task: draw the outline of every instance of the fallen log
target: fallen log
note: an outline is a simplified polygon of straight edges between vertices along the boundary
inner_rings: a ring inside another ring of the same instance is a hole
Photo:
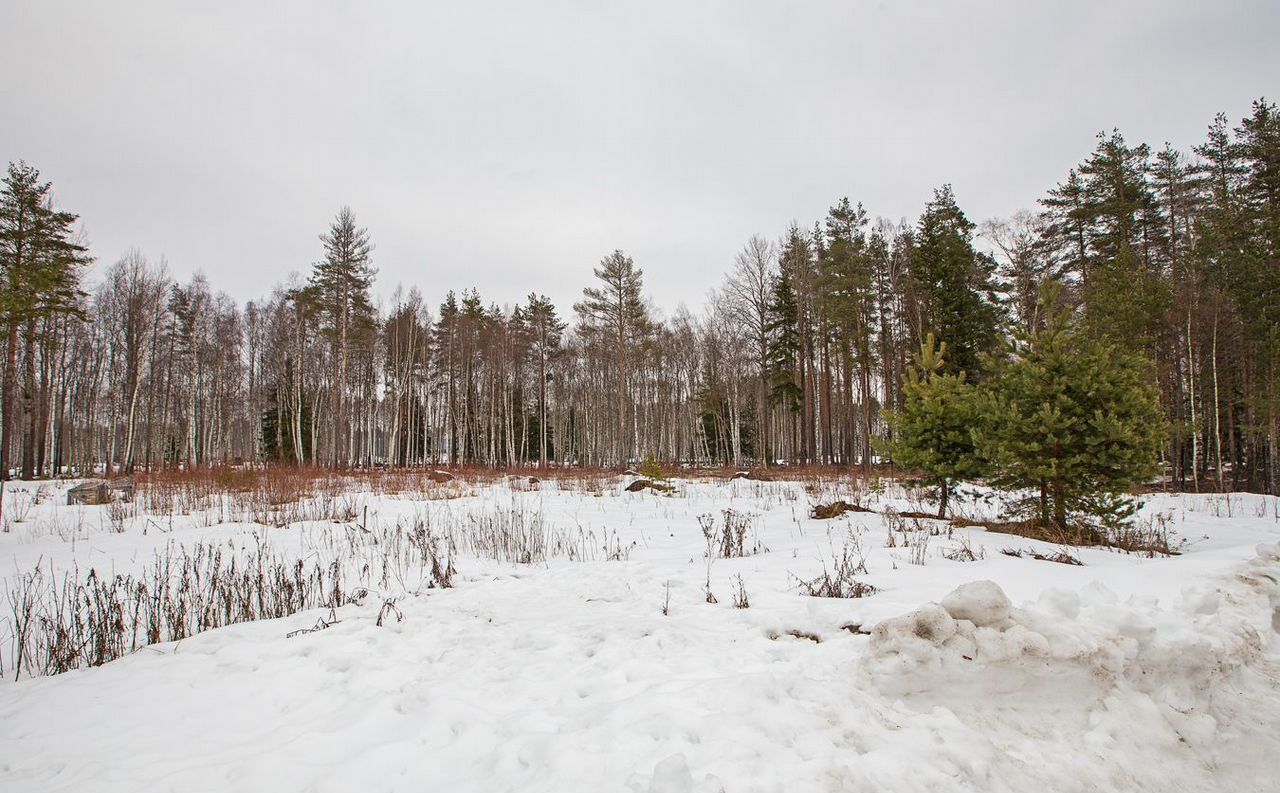
[[[811,510],[810,517],[816,519],[828,519],[837,517],[847,512],[868,513],[875,513],[872,509],[855,504],[851,504],[842,500],[825,505],[820,504],[814,506]]]
[[[665,484],[646,479],[637,479],[625,487],[626,492],[639,492],[647,489],[651,489],[660,492],[671,492],[674,488]]]

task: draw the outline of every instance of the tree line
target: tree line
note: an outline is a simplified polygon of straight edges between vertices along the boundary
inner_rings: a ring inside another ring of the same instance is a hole
[[[950,186],[939,187],[914,223],[872,219],[861,204],[840,198],[820,221],[749,238],[703,310],[662,316],[645,296],[642,268],[620,250],[603,257],[580,301],[566,310],[535,291],[515,307],[486,303],[476,290],[450,291],[433,307],[417,289],[397,289],[387,306],[374,305],[374,241],[346,207],[320,237],[314,266],[242,306],[198,275],[179,283],[161,261],[128,251],[91,287],[82,280],[90,255],[72,214],[56,206],[51,185],[26,163],[10,164],[0,197],[0,316],[4,320],[0,475],[30,477],[96,470],[126,471],[256,460],[334,466],[477,464],[622,465],[650,455],[663,462],[715,465],[835,464],[869,469],[891,454],[921,345],[931,336],[947,346],[939,371],[980,385],[1023,336],[1042,332],[1057,315],[1141,365],[1160,402],[1160,462],[1176,486],[1280,490],[1280,121],[1275,104],[1260,99],[1237,125],[1220,114],[1190,151],[1130,144],[1119,131],[1100,134],[1092,151],[1029,210],[978,225],[965,216]]]

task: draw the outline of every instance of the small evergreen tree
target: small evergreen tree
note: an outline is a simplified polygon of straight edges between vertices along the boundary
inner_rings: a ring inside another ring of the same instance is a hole
[[[1019,335],[1010,356],[996,362],[985,413],[989,416],[978,433],[978,448],[990,466],[989,479],[995,486],[1038,490],[1038,498],[1031,507],[1042,523],[1066,529],[1069,513],[1101,514],[1101,505],[1155,475],[1165,427],[1149,363],[1073,326],[1066,311],[1056,311],[1040,332]],[[1052,288],[1044,291],[1041,302],[1047,307],[1056,303]]]
[[[976,389],[966,381],[966,373],[944,374],[946,344],[938,345],[930,333],[916,357],[917,370],[909,371],[904,384],[905,405],[902,411],[894,416],[895,441],[890,448],[895,464],[921,473],[923,484],[939,489],[938,518],[945,518],[952,487],[958,481],[980,477],[983,472],[982,462],[975,447],[975,430],[982,421],[981,406]]]
[[[639,470],[640,475],[655,482],[665,482],[667,478],[664,473],[660,465],[656,460],[653,454],[649,454],[641,464]]]

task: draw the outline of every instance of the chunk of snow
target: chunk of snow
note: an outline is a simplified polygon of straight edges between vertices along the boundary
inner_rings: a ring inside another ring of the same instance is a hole
[[[1211,615],[1217,613],[1219,606],[1219,599],[1217,591],[1200,586],[1186,588],[1182,594],[1182,600],[1184,607],[1188,612],[1201,615]]]
[[[952,618],[968,620],[978,627],[986,627],[999,625],[1009,620],[1012,604],[1001,588],[994,581],[984,580],[961,585],[943,599],[941,605]]]
[[[655,766],[651,780],[647,787],[642,787],[642,783],[633,782],[628,786],[637,793],[724,793],[724,788],[715,777],[709,775],[700,783],[696,783],[687,763],[685,756],[681,753],[676,753],[664,759]]]
[[[925,643],[929,645],[941,645],[957,633],[957,625],[947,611],[937,604],[929,603],[906,615],[882,621],[872,631],[872,648],[880,652],[905,652],[912,655],[913,645]]]
[[[1039,605],[1044,608],[1052,614],[1074,620],[1080,615],[1080,597],[1075,592],[1054,588],[1043,591],[1038,601]]]

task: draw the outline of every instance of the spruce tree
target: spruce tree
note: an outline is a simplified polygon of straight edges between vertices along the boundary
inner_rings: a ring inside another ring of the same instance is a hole
[[[295,422],[293,407],[287,396],[281,396],[280,384],[273,384],[267,389],[267,406],[259,418],[259,457],[264,461],[282,463],[307,459],[311,452],[311,417],[310,406],[304,396],[299,423],[302,428],[303,449],[297,449],[294,434],[287,429]],[[286,360],[286,371],[292,364]]]
[[[526,312],[533,350],[538,365],[537,412],[537,443],[540,467],[546,468],[550,454],[555,452],[548,447],[549,436],[547,386],[550,377],[548,366],[561,349],[561,341],[566,325],[558,316],[555,306],[547,296],[530,293]]]
[[[994,347],[997,338],[998,300],[993,279],[995,264],[991,257],[976,251],[972,243],[973,225],[956,204],[950,185],[945,185],[936,191],[920,219],[910,263],[912,278],[920,295],[924,314],[922,334],[932,334],[946,345],[950,353],[944,365],[947,372],[978,373],[980,356]]]
[[[794,412],[800,411],[803,393],[797,382],[797,366],[801,352],[798,319],[798,303],[789,267],[783,265],[772,283],[767,331],[769,335],[768,361],[769,367],[770,401]]]
[[[999,487],[1035,490],[1039,497],[1029,506],[1042,523],[1065,529],[1070,514],[1095,513],[1102,497],[1119,495],[1156,474],[1165,426],[1149,362],[1073,325],[1068,311],[1052,312],[1044,328],[1032,334],[1020,333],[1008,357],[994,360],[985,420],[978,433],[978,449],[990,466],[989,481]],[[1047,307],[1055,304],[1054,290],[1046,288],[1043,303]]]
[[[984,468],[975,446],[975,433],[983,418],[977,390],[966,381],[965,373],[944,373],[946,344],[938,345],[931,333],[922,344],[916,359],[916,369],[909,372],[904,383],[905,404],[902,411],[892,416],[896,439],[889,449],[895,464],[920,474],[923,484],[939,489],[938,518],[945,518],[952,489],[956,482],[981,476]]]
[[[460,342],[462,318],[456,293],[451,289],[439,307],[439,316],[433,331],[434,371],[444,374],[444,437],[436,442],[447,450],[446,461],[452,464],[460,461],[459,450],[460,439],[457,404],[458,398],[458,362],[461,357]]]

